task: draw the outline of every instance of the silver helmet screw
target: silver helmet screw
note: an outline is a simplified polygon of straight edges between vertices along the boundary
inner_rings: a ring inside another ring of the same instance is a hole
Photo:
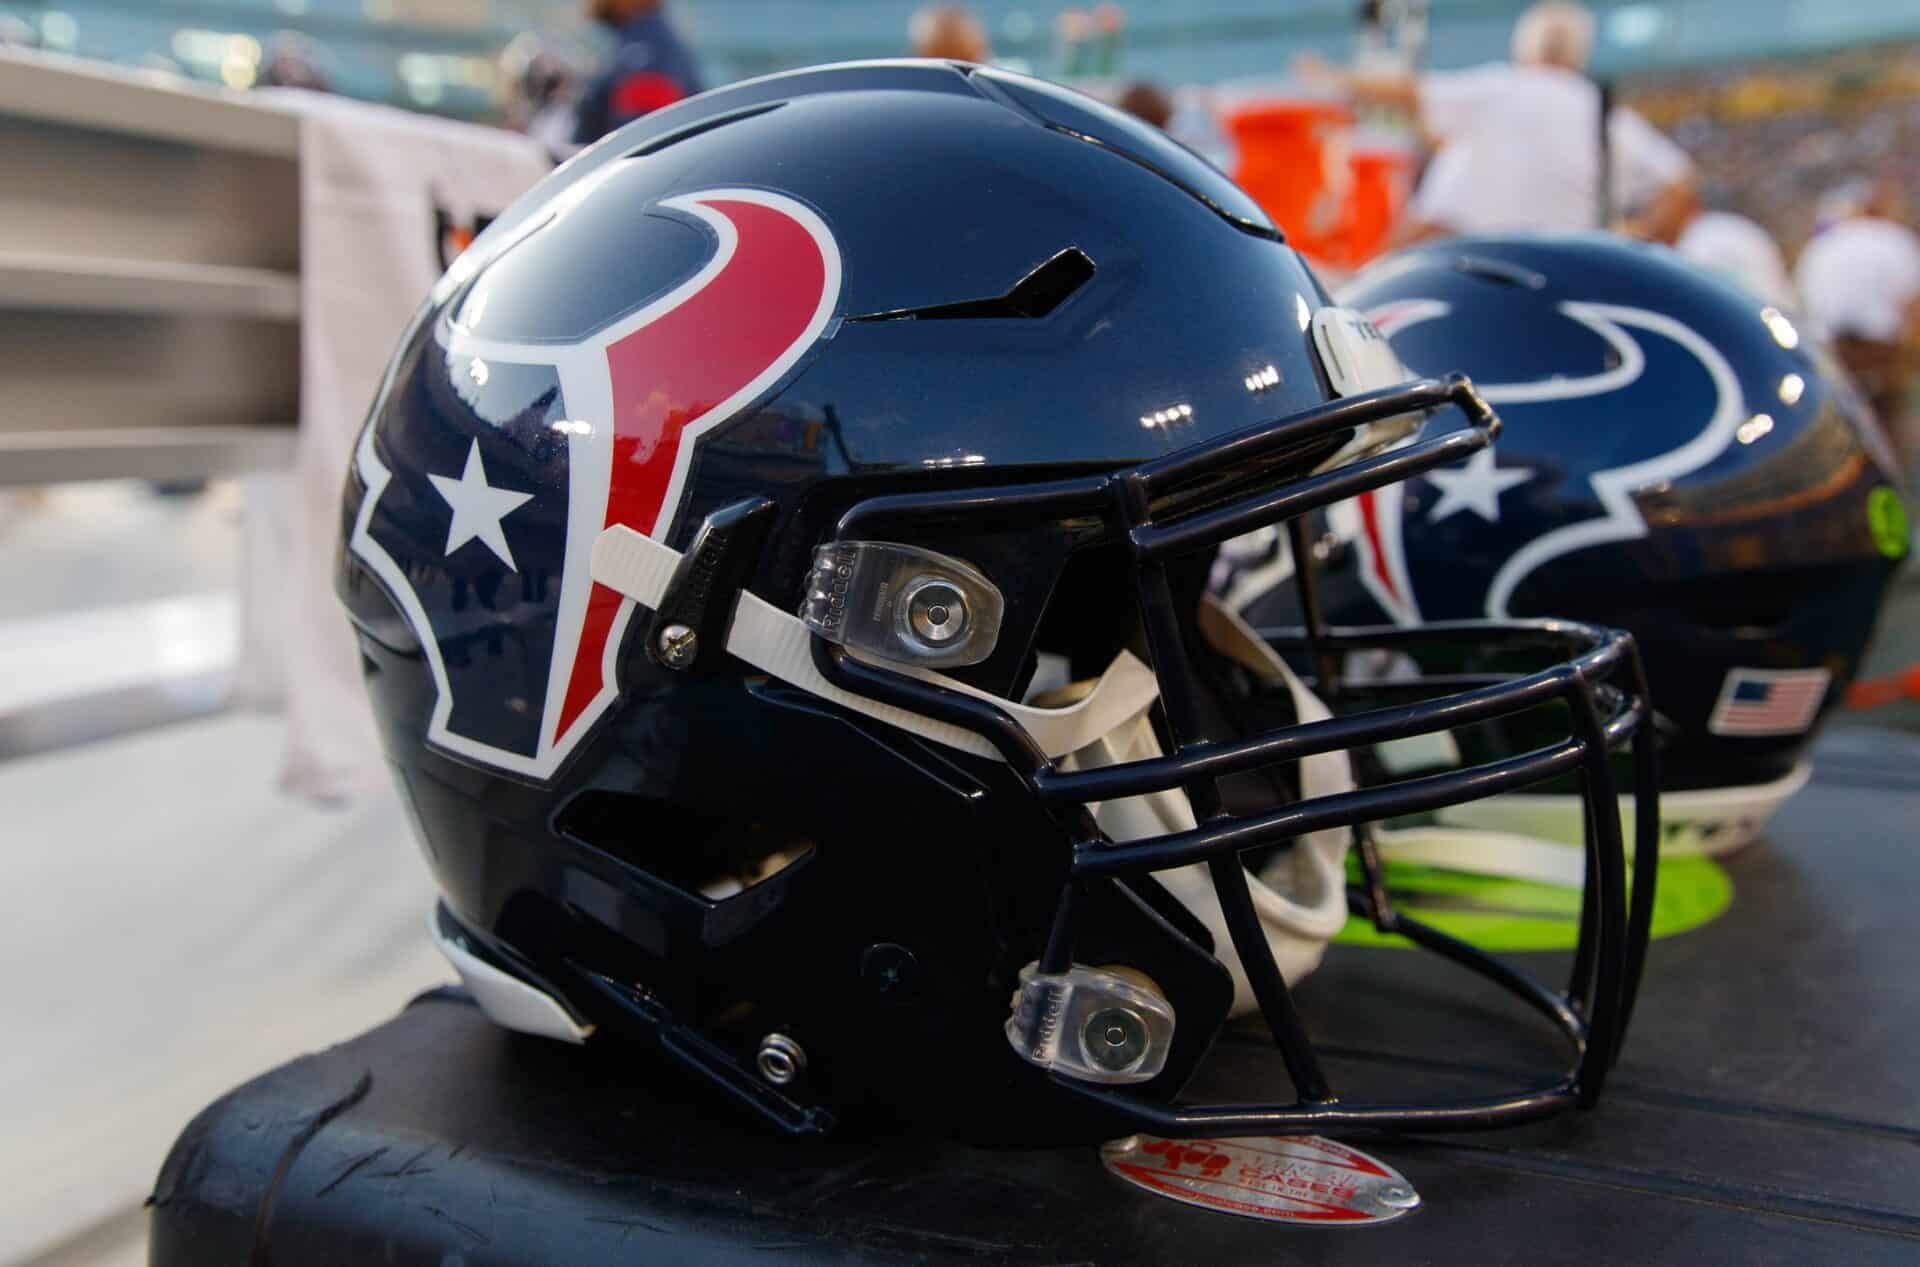
[[[656,644],[660,658],[669,668],[682,669],[689,667],[694,661],[698,648],[698,637],[692,629],[682,623],[670,623],[660,631]]]
[[[1381,1205],[1394,1209],[1411,1209],[1420,1205],[1420,1198],[1412,1187],[1404,1183],[1389,1183],[1378,1189],[1377,1198]]]
[[[910,584],[906,598],[906,610],[908,623],[914,635],[931,649],[942,650],[956,644],[966,633],[970,624],[970,614],[965,595],[956,585],[942,578],[925,576]]]
[[[1087,1019],[1082,1030],[1082,1045],[1088,1059],[1096,1068],[1111,1073],[1124,1073],[1138,1067],[1146,1055],[1150,1039],[1145,1021],[1131,1008],[1114,1006],[1099,1010]]]
[[[792,1082],[804,1071],[807,1062],[804,1051],[796,1041],[785,1034],[774,1032],[765,1036],[759,1045],[756,1060],[757,1069],[767,1081],[777,1086],[784,1086]]]

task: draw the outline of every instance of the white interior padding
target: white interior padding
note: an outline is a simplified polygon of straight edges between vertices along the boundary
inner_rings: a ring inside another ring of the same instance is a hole
[[[1340,827],[1307,834],[1248,880],[1253,902],[1282,976],[1292,985],[1317,968],[1328,940],[1342,928],[1346,919],[1345,856],[1351,840],[1350,830]],[[1201,631],[1218,650],[1289,690],[1300,721],[1322,720],[1331,713],[1304,685],[1279,656],[1234,614],[1207,598],[1202,610]],[[1206,864],[1193,864],[1156,873],[1158,881],[1211,931],[1217,955],[1234,980],[1233,1015],[1249,1013],[1258,1008],[1240,957],[1234,947]],[[1092,806],[1098,824],[1113,840],[1122,841],[1193,829],[1196,819],[1184,792],[1172,790]],[[1063,765],[1069,768],[1091,768],[1162,755],[1150,722],[1144,716],[1074,753]],[[1309,757],[1301,762],[1302,795],[1311,798],[1353,789],[1354,781],[1345,751]]]

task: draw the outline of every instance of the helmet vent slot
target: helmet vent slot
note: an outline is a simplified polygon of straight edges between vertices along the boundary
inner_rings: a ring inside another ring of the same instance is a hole
[[[1077,247],[1068,247],[1046,260],[1000,296],[869,314],[849,319],[856,322],[971,319],[1042,319],[1053,312],[1095,275],[1096,263]]]
[[[722,944],[753,926],[782,904],[786,885],[815,852],[813,843],[791,832],[753,820],[709,813],[652,797],[604,789],[588,789],[574,796],[556,818],[556,831],[621,863],[649,884],[656,908],[674,924],[709,944]]]
[[[657,153],[677,143],[730,124],[768,113],[785,105],[786,101],[774,101],[722,113],[668,132],[641,144],[623,156],[630,159]]]
[[[1548,281],[1543,274],[1502,260],[1483,256],[1461,255],[1455,261],[1456,270],[1474,277],[1508,287],[1535,290],[1543,289]]]

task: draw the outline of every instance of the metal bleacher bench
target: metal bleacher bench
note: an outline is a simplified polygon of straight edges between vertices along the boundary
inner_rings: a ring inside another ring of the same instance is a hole
[[[288,465],[299,404],[300,229],[297,117],[269,105],[169,77],[34,53],[0,51],[0,186],[0,347],[6,347],[0,426],[0,486],[105,478],[182,479]]]

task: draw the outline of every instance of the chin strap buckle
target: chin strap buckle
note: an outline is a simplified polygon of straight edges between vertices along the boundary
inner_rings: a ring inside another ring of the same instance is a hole
[[[655,663],[675,671],[709,671],[724,659],[740,595],[751,579],[778,507],[766,497],[754,497],[725,506],[705,518],[689,550],[680,558],[662,594],[645,640],[646,652]]]
[[[1074,965],[1059,974],[1042,973],[1034,963],[1020,970],[1019,986],[1005,1030],[1010,1043],[1021,1057],[1038,1066],[1083,1081],[1105,1084],[1128,1084],[1149,1081],[1165,1068],[1175,1026],[1174,1010],[1158,990],[1133,973]]]

